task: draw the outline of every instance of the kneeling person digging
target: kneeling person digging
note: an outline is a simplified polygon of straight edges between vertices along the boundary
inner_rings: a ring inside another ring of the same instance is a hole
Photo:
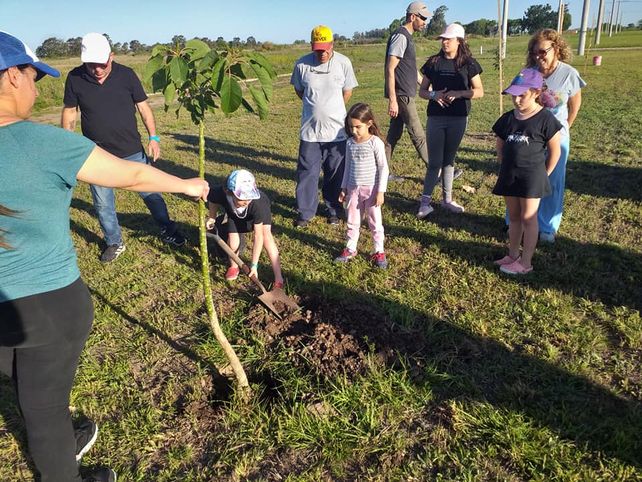
[[[208,196],[209,216],[206,222],[207,230],[215,230],[226,224],[228,236],[226,242],[234,252],[238,252],[240,241],[240,234],[253,232],[253,243],[249,276],[258,278],[257,268],[262,248],[266,249],[274,275],[274,288],[282,288],[284,283],[281,271],[279,252],[271,231],[271,216],[270,201],[266,194],[257,188],[254,176],[248,170],[235,170],[228,176],[225,186],[220,186],[210,190]],[[240,270],[238,265],[233,259],[229,258],[229,266],[224,277],[228,281],[233,281],[239,276]],[[217,221],[216,217],[221,207],[226,214]]]

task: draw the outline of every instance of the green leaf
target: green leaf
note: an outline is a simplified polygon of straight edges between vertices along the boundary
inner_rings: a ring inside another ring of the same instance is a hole
[[[178,85],[182,85],[186,81],[189,69],[188,65],[184,58],[177,56],[172,59],[169,64],[171,81]]]
[[[212,72],[211,82],[213,88],[216,93],[220,93],[225,75],[225,68],[227,65],[227,59],[223,58],[219,58],[217,62],[213,65]]]
[[[202,58],[206,56],[211,50],[209,46],[204,42],[198,39],[193,39],[186,42],[185,49],[190,50],[189,56],[191,60],[197,60]]]
[[[151,52],[151,57],[154,57],[158,55],[164,56],[165,55],[167,51],[167,47],[165,45],[161,44],[156,44],[153,48]]]
[[[153,92],[163,91],[167,85],[169,81],[167,73],[167,68],[165,67],[153,73],[152,80],[152,88]]]
[[[143,73],[143,78],[144,82],[148,83],[156,72],[163,67],[164,63],[164,58],[161,54],[150,58],[144,68]]]
[[[257,77],[267,101],[271,100],[273,89],[272,79],[269,74],[259,63],[255,62],[250,62],[250,65]]]
[[[176,93],[176,89],[173,83],[169,83],[164,90],[163,93],[165,100],[165,105],[169,106],[173,101],[175,97]]]
[[[257,106],[258,110],[259,118],[263,121],[268,115],[269,111],[268,106],[268,102],[262,90],[254,87],[250,85],[248,87],[251,94]]]
[[[255,113],[255,111],[252,105],[244,98],[242,100],[242,104],[245,108],[245,109],[251,113]]]
[[[238,82],[232,76],[225,76],[223,80],[221,89],[220,91],[221,107],[224,113],[228,114],[237,110],[241,103],[242,99],[242,91]]]
[[[211,49],[207,54],[196,63],[196,68],[199,72],[203,72],[211,69],[219,58],[219,56],[217,52]]]
[[[248,54],[248,58],[262,66],[268,73],[273,80],[278,76],[270,61],[266,57],[261,54],[257,52],[252,52]]]
[[[237,64],[233,64],[230,68],[230,72],[235,76],[243,80],[247,78],[247,77],[240,64],[236,63]]]

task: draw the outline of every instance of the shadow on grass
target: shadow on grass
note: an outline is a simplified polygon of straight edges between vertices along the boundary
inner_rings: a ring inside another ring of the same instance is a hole
[[[368,345],[378,353],[392,347],[399,356],[387,364],[396,367],[404,359],[404,366],[409,366],[413,382],[429,389],[435,396],[437,404],[442,405],[452,400],[477,401],[491,404],[495,407],[522,413],[539,426],[546,426],[562,438],[575,441],[580,451],[585,447],[594,452],[600,452],[637,467],[642,467],[642,404],[639,400],[623,398],[583,377],[524,353],[518,347],[511,349],[492,339],[473,334],[453,324],[414,310],[382,296],[372,296],[337,283],[311,282],[289,273],[290,287],[304,297],[315,298],[321,305],[334,306],[337,312],[366,315],[374,310],[379,311],[389,325],[396,319],[412,320],[405,327],[417,330],[424,339],[423,348],[417,350],[417,340],[413,339],[405,350],[391,339],[381,338],[375,342],[370,328],[365,328],[371,321],[354,320],[331,320],[326,316],[323,321],[357,337],[368,340]],[[307,321],[302,320],[302,329],[310,331]],[[299,329],[293,326],[288,335]],[[354,333],[355,329],[364,331]]]
[[[642,168],[626,166],[627,167],[608,165],[595,162],[569,160],[567,167],[566,188],[578,194],[585,194],[597,197],[620,199],[627,199],[638,202],[642,201],[642,191],[639,186],[642,181]]]

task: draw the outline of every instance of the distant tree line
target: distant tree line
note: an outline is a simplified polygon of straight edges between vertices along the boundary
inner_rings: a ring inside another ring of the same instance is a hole
[[[65,41],[56,37],[52,37],[45,40],[36,50],[36,56],[44,58],[67,57],[79,57],[81,53],[81,45],[82,37],[71,38]],[[226,41],[223,37],[219,36],[215,41],[206,37],[197,37],[213,49],[226,47],[258,49],[263,50],[271,50],[275,45],[270,42],[259,42],[251,35],[244,41],[238,37],[234,37],[231,41]],[[154,45],[147,45],[139,41],[134,39],[128,42],[113,42],[107,33],[104,34],[109,42],[114,53],[123,55],[130,54],[132,55],[151,52]],[[184,46],[186,41],[185,35],[175,35],[169,43],[163,44],[169,46]]]
[[[526,10],[521,18],[508,20],[508,35],[531,34],[542,28],[557,28],[558,13],[548,4],[544,5],[532,5]],[[357,43],[364,43],[385,40],[405,22],[405,16],[394,20],[387,28],[379,28],[363,32],[354,32],[352,40]],[[448,8],[443,5],[436,8],[424,31],[419,33],[415,33],[416,36],[434,37],[440,34],[447,25],[445,16]],[[493,36],[497,34],[498,30],[497,20],[482,18],[464,25],[467,35]],[[563,29],[568,29],[573,22],[566,3],[564,13]]]

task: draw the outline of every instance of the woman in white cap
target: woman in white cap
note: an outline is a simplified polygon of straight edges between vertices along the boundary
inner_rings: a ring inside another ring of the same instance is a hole
[[[482,68],[472,56],[469,48],[464,38],[465,34],[464,29],[461,25],[454,23],[449,25],[439,37],[442,47],[439,53],[429,58],[421,69],[423,77],[419,92],[420,97],[429,100],[427,111],[428,117],[427,134],[429,165],[424,182],[424,186],[417,217],[421,219],[426,217],[434,210],[431,204],[433,191],[441,176],[443,200],[441,206],[454,213],[464,213],[464,208],[452,199],[452,190],[455,156],[466,129],[468,116],[471,106],[471,99],[481,98],[484,94],[481,78]]]
[[[70,394],[80,355],[90,330],[93,318],[93,305],[87,288],[81,278],[69,229],[69,209],[74,187],[78,181],[136,191],[174,192],[205,199],[209,190],[207,183],[199,178],[183,180],[144,164],[127,162],[113,156],[83,137],[52,126],[40,125],[27,121],[38,93],[34,83],[45,75],[60,76],[59,72],[38,59],[21,40],[0,31],[0,214],[0,232],[2,236],[0,250],[0,370],[15,381],[21,411],[25,422],[29,451],[42,482],[80,481],[113,482],[117,477],[112,469],[102,468],[80,477],[78,460],[94,442],[97,431],[94,423],[85,424],[86,433],[74,433],[69,407]]]

